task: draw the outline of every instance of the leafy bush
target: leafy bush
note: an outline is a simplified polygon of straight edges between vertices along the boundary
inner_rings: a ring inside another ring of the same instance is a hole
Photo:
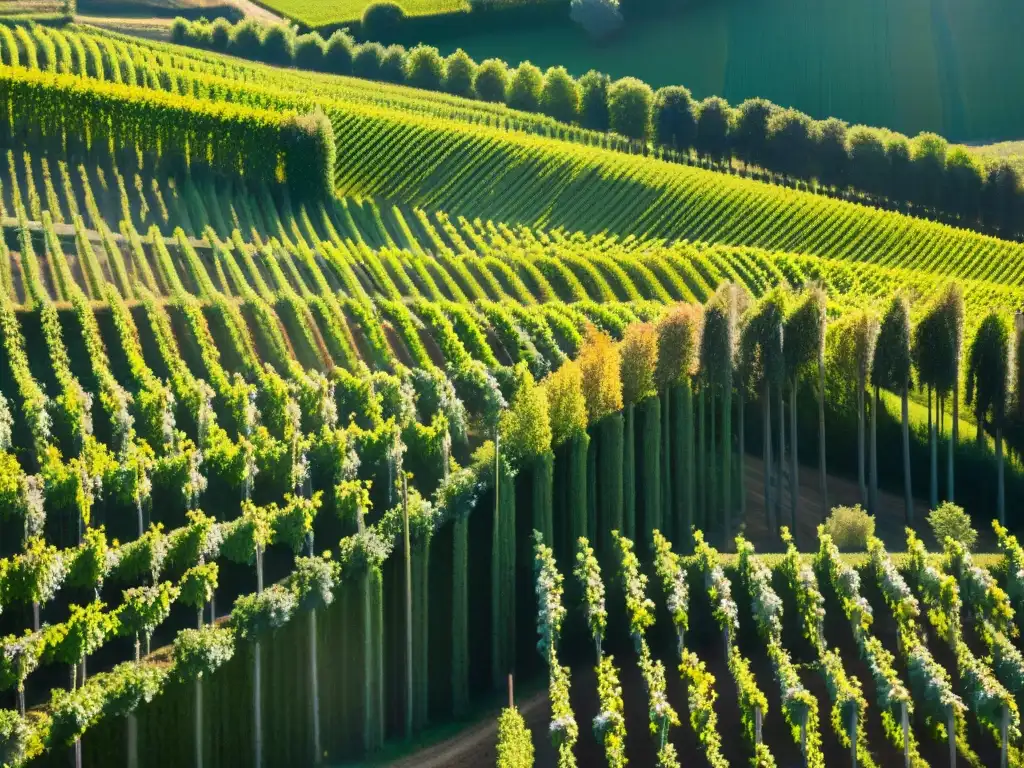
[[[825,530],[832,538],[838,548],[842,551],[866,551],[868,540],[874,535],[875,527],[875,519],[858,504],[852,507],[846,506],[835,506],[824,524]]]
[[[635,78],[626,77],[614,82],[608,89],[608,102],[610,130],[632,139],[641,140],[647,138],[650,129],[653,93],[649,85]]]
[[[406,78],[409,85],[428,90],[441,90],[445,74],[445,63],[437,48],[421,44],[412,49],[409,53],[406,66]]]
[[[944,545],[946,538],[950,538],[960,543],[969,551],[973,550],[978,534],[971,526],[971,520],[962,508],[951,502],[945,502],[928,514],[927,519],[940,545]]]
[[[17,711],[0,709],[0,765],[20,765],[25,760],[29,735],[29,727],[24,718],[20,716]],[[529,763],[517,762],[511,762],[503,764],[509,766],[532,765],[532,759]],[[532,744],[530,744],[530,753],[532,758]],[[520,716],[519,721],[523,722]]]
[[[502,103],[506,101],[509,84],[509,72],[507,64],[503,60],[491,58],[482,62],[476,74],[474,85],[479,98],[489,102]]]
[[[512,73],[512,77],[508,86],[507,97],[507,103],[512,108],[530,112],[535,112],[539,110],[543,79],[541,71],[528,61],[523,61]]]
[[[397,45],[391,45],[384,50],[381,60],[379,75],[379,79],[383,81],[402,85],[407,79],[408,54],[404,47]]]
[[[326,71],[331,73],[345,75],[352,74],[355,44],[353,39],[345,30],[339,30],[332,34],[326,43],[323,64]]]
[[[268,63],[283,66],[289,66],[293,63],[295,56],[295,35],[289,27],[282,25],[274,25],[266,29],[262,39],[261,59]]]
[[[378,42],[362,44],[356,48],[352,61],[352,74],[358,77],[375,80],[379,79],[382,61],[384,56],[384,48]]]
[[[514,708],[505,708],[499,718],[498,725],[498,743],[497,768],[531,768],[534,763],[534,750],[530,733],[520,713]]]
[[[445,60],[445,78],[443,86],[445,91],[452,94],[469,98],[475,98],[474,83],[477,76],[478,68],[476,63],[463,49],[459,48]]]
[[[406,14],[402,6],[394,2],[373,2],[365,8],[361,22],[361,28],[363,39],[380,40],[389,40],[393,38],[405,19]]]
[[[316,32],[300,36],[295,40],[294,53],[295,65],[301,68],[312,70],[320,70],[324,69],[325,45],[323,40]]]

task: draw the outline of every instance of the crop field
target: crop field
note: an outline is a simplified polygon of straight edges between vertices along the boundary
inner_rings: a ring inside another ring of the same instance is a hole
[[[370,0],[264,0],[263,5],[276,11],[286,17],[315,28],[359,20]],[[469,11],[470,7],[468,0],[404,0],[400,3],[407,16],[416,16]]]
[[[366,81],[280,69],[88,28],[0,25],[0,754],[10,766],[278,766],[357,761],[503,699],[508,679],[548,683],[551,727],[534,736],[537,766],[792,765],[923,765],[1022,766],[1024,554],[1014,536],[1024,525],[1014,501],[1024,494],[1013,312],[1024,304],[1024,246],[957,227],[640,154],[618,139],[495,105]],[[841,553],[821,523],[840,477],[878,517],[880,488],[893,502],[858,554]],[[919,513],[926,506],[982,531],[983,551],[931,532]],[[799,491],[811,476],[819,491],[812,502]]]
[[[1024,54],[1013,38],[1024,23],[1024,10],[1011,0],[1000,0],[983,6],[951,0],[868,0],[854,5],[836,0],[755,0],[751,2],[707,2],[670,15],[631,20],[615,39],[597,47],[572,24],[535,29],[486,32],[433,41],[447,54],[461,47],[478,61],[494,56],[513,63],[528,60],[541,67],[563,65],[576,77],[593,68],[616,77],[635,76],[656,87],[681,84],[691,89],[697,98],[719,95],[736,104],[749,97],[763,97],[822,119],[834,115],[853,124],[880,125],[911,135],[932,130],[954,141],[981,142],[1020,138],[1024,107],[1015,96],[1024,75]]]

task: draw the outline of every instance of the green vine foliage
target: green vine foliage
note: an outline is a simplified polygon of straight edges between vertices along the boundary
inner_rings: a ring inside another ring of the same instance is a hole
[[[47,627],[44,631],[45,659],[72,665],[76,664],[103,645],[110,637],[116,634],[119,624],[117,617],[113,613],[104,612],[105,604],[99,601],[94,601],[84,606],[74,605],[70,606],[70,617],[65,623]]]
[[[532,768],[534,764],[534,750],[530,733],[522,716],[516,708],[505,708],[498,720],[498,739],[496,768]]]
[[[217,562],[208,562],[194,566],[185,572],[179,584],[180,590],[179,600],[183,604],[197,610],[201,610],[213,597],[218,584],[219,568]]]
[[[601,648],[607,626],[607,612],[605,604],[605,589],[601,576],[600,567],[593,550],[585,537],[579,537],[574,574],[583,590],[586,607],[587,623],[596,648],[597,659],[601,659],[602,653]]]
[[[298,601],[294,592],[284,586],[275,584],[270,586],[261,593],[255,593],[237,598],[231,614],[230,624],[241,639],[255,638],[284,626],[290,619],[297,607]]]
[[[134,636],[137,643],[139,634],[146,634],[148,653],[149,637],[153,630],[169,616],[172,603],[176,600],[181,590],[167,581],[157,585],[132,588],[124,591],[122,604],[116,612],[119,633],[128,637]]]
[[[0,690],[6,690],[15,687],[23,691],[25,681],[30,673],[35,670],[41,659],[45,649],[45,638],[42,631],[33,632],[27,629],[22,636],[10,635],[0,641]]]
[[[175,638],[172,652],[174,677],[180,681],[185,682],[201,678],[205,675],[209,675],[233,657],[235,649],[235,634],[231,628],[209,625],[199,629],[183,629]]]
[[[680,556],[672,551],[671,543],[656,529],[653,536],[655,558],[654,563],[655,572],[661,581],[666,600],[666,604],[679,638],[680,651],[682,649],[684,633],[688,628],[688,590],[685,573]]]
[[[1007,575],[1007,593],[1012,604],[1018,612],[1024,610],[1024,550],[1019,543],[1017,537],[1010,534],[1007,529],[994,520],[993,527],[997,537],[998,545],[1004,554],[1005,571]]]
[[[628,762],[625,751],[626,727],[622,694],[618,671],[611,656],[602,656],[595,671],[597,678],[597,690],[600,710],[593,720],[593,734],[603,745],[609,768],[623,768]]]
[[[646,596],[647,576],[641,572],[639,560],[633,550],[634,546],[632,541],[620,535],[618,531],[613,531],[612,536],[619,558],[619,571],[626,603],[626,610],[629,621],[629,632],[638,648],[646,630],[654,624],[654,602]]]
[[[718,730],[714,704],[718,697],[715,688],[715,676],[706,670],[706,665],[691,651],[683,650],[679,671],[688,684],[688,700],[691,725],[704,751],[706,759],[712,768],[728,768],[729,763],[721,753],[721,736]]]
[[[0,765],[9,766],[15,766],[22,765],[28,757],[30,735],[30,727],[27,721],[17,711],[4,709],[0,711]]]
[[[329,558],[329,553],[322,557],[301,557],[296,559],[294,569],[288,579],[287,585],[296,595],[300,608],[307,610],[320,609],[333,603],[333,593],[338,581],[340,566]]]

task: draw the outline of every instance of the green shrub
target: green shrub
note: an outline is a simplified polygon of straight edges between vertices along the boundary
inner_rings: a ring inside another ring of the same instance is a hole
[[[463,49],[459,48],[445,60],[445,73],[444,90],[449,93],[468,98],[475,98],[474,83],[477,76],[478,67],[474,61]]]
[[[509,71],[506,63],[499,59],[491,59],[484,60],[478,69],[474,83],[475,89],[479,98],[485,101],[500,103],[506,102],[509,83]]]
[[[295,42],[295,64],[300,68],[319,71],[324,69],[325,45],[320,35],[314,32],[298,37]]]
[[[838,506],[833,508],[824,525],[825,530],[832,538],[837,547],[842,551],[866,551],[868,540],[874,535],[875,527],[875,519],[858,504],[851,507],[847,506]]]
[[[243,58],[262,59],[262,30],[260,25],[251,19],[235,26],[228,43],[228,53]]]
[[[505,708],[499,718],[498,725],[498,751],[496,768],[531,768],[534,764],[534,750],[530,733],[526,726],[525,722],[516,708]]]
[[[355,43],[352,37],[345,30],[339,30],[332,34],[326,43],[324,58],[324,69],[328,72],[335,74],[346,75],[352,74]]]
[[[650,132],[652,107],[654,96],[650,86],[635,78],[627,77],[614,82],[608,89],[608,101],[610,129],[628,138],[639,140],[647,138]]]
[[[262,39],[262,46],[259,58],[267,63],[282,66],[289,66],[294,62],[295,54],[295,36],[291,28],[283,25],[273,25],[266,29]]]
[[[511,108],[529,112],[535,112],[539,110],[543,79],[541,71],[528,61],[524,61],[512,73],[512,78],[508,86],[507,103]]]
[[[405,19],[406,14],[402,6],[394,2],[373,2],[365,8],[361,22],[362,38],[370,40],[377,40],[390,41],[398,31]]]
[[[375,80],[379,80],[384,51],[383,46],[378,43],[374,42],[360,45],[356,48],[352,63],[352,74],[358,77]]]
[[[211,46],[214,50],[222,52],[227,51],[232,31],[232,25],[227,19],[220,17],[215,20],[211,26]]]
[[[540,108],[543,113],[563,122],[574,122],[579,118],[580,96],[579,86],[563,67],[550,67],[545,74],[540,100]]]
[[[409,53],[406,64],[406,79],[408,84],[417,88],[436,91],[441,90],[445,75],[444,68],[444,61],[437,48],[421,44],[412,49]]]
[[[405,48],[399,45],[392,45],[384,50],[379,71],[379,79],[383,81],[398,84],[406,83],[406,74],[408,54]]]
[[[927,519],[940,546],[944,545],[946,538],[951,538],[960,543],[969,551],[974,548],[978,534],[971,526],[971,520],[962,508],[951,502],[945,502],[928,514]]]

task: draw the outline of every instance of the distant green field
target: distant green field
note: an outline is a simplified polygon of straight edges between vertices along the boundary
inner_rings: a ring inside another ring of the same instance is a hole
[[[365,7],[373,0],[263,0],[260,4],[273,9],[290,18],[304,23],[312,27],[331,25],[360,19]],[[407,15],[427,15],[469,10],[468,0],[399,0]]]
[[[956,141],[987,142],[1024,136],[1024,48],[1019,41],[1024,25],[1024,5],[1015,0],[765,0],[711,0],[672,16],[629,21],[618,38],[598,48],[570,24],[525,31],[512,29],[436,41],[446,54],[461,46],[479,61],[494,55],[513,63],[528,59],[544,67],[561,64],[578,76],[595,67],[616,77],[635,75],[654,85],[685,84],[699,97],[722,95],[734,103],[757,95],[804,110],[819,119],[833,114],[848,121],[892,128],[910,134],[932,129]]]

